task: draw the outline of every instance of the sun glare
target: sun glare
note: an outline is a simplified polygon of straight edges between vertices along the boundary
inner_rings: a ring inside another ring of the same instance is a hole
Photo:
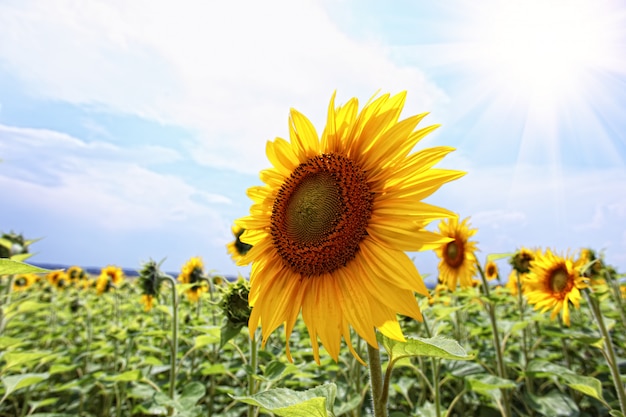
[[[485,66],[493,81],[506,88],[508,92],[528,99],[559,100],[575,89],[581,89],[586,73],[611,60],[613,51],[607,47],[611,41],[610,25],[603,24],[611,16],[602,16],[601,2],[530,0],[526,1],[506,1],[490,3],[489,11],[477,18],[474,29],[478,42],[484,46],[478,49],[481,62]]]

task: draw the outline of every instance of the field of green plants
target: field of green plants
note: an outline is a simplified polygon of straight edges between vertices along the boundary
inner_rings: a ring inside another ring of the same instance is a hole
[[[320,364],[315,363],[308,334],[300,319],[289,340],[293,363],[285,357],[285,336],[275,331],[264,347],[248,333],[248,281],[231,282],[205,273],[201,261],[192,258],[176,279],[163,274],[154,260],[142,265],[140,278],[128,279],[115,267],[104,268],[101,276],[90,276],[76,266],[66,271],[44,272],[21,262],[26,256],[1,259],[0,378],[0,416],[232,416],[364,416],[372,413],[369,367],[364,366],[343,346],[337,363],[322,350]],[[432,290],[431,298],[419,297],[425,321],[400,320],[407,342],[392,341],[380,335],[383,389],[390,416],[622,416],[615,369],[623,387],[626,373],[626,309],[623,301],[626,290],[615,270],[596,257],[585,268],[592,285],[579,309],[572,307],[569,327],[559,318],[534,310],[516,286],[515,255],[489,256],[487,275],[497,274],[493,281],[478,280],[469,288],[451,291],[442,283]],[[352,343],[359,356],[366,359],[366,343],[355,336]],[[477,276],[486,274],[480,264]]]

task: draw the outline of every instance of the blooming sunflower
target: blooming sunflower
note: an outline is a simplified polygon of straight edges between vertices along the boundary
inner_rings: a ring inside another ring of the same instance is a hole
[[[426,113],[398,121],[405,102],[406,92],[391,97],[387,94],[371,100],[358,113],[358,102],[355,97],[342,106],[335,107],[333,94],[328,109],[327,124],[320,138],[309,120],[296,110],[291,109],[289,121],[290,143],[281,138],[267,142],[266,152],[274,168],[262,171],[260,176],[265,185],[249,188],[248,195],[253,201],[249,216],[235,222],[245,231],[240,240],[253,246],[238,264],[251,264],[249,304],[253,307],[249,323],[250,336],[262,325],[262,344],[283,323],[288,340],[300,312],[310,335],[315,360],[319,363],[319,339],[334,360],[338,360],[342,336],[353,354],[358,357],[350,342],[350,326],[372,346],[378,346],[375,329],[392,339],[405,340],[395,315],[398,313],[421,320],[421,313],[414,294],[428,295],[427,289],[415,266],[404,251],[430,250],[450,240],[423,228],[431,220],[455,215],[450,211],[421,202],[445,183],[463,176],[462,172],[431,168],[454,148],[438,147],[409,154],[418,141],[438,126],[414,130]],[[287,342],[286,355],[292,360]]]
[[[69,284],[69,280],[66,272],[60,270],[56,270],[58,271],[53,271],[47,274],[46,277],[47,281],[53,286],[58,289],[63,289]]]
[[[251,245],[245,243],[240,240],[241,235],[243,234],[245,230],[235,224],[231,228],[233,234],[235,238],[234,240],[226,245],[228,253],[230,254],[232,259],[236,262],[241,259],[241,257],[247,254],[251,247]]]
[[[84,289],[89,286],[89,278],[85,271],[81,267],[77,266],[71,266],[67,271],[67,275],[71,283],[72,283],[78,287]]]
[[[205,290],[204,286],[202,284],[202,279],[204,268],[202,259],[198,257],[192,257],[185,263],[179,276],[178,281],[184,284],[195,284],[186,290],[186,294],[188,299],[193,302],[197,302],[202,294]]]
[[[468,288],[473,286],[472,279],[476,272],[476,261],[474,253],[476,250],[476,243],[468,240],[477,232],[477,229],[470,229],[469,220],[469,216],[460,223],[457,216],[440,221],[439,226],[439,230],[442,235],[452,239],[436,249],[437,256],[441,259],[438,266],[439,272],[439,280],[446,283],[450,291],[454,291],[459,281],[461,288]]]
[[[96,284],[97,294],[100,295],[108,291],[122,283],[124,276],[122,269],[118,267],[114,266],[107,266],[101,270],[101,273],[97,279]]]
[[[31,287],[34,283],[38,281],[38,276],[34,274],[22,274],[16,276],[13,281],[12,291],[22,291],[26,290]]]
[[[562,311],[563,322],[570,326],[569,301],[578,309],[581,297],[580,290],[587,287],[586,278],[580,275],[579,270],[581,266],[580,260],[574,261],[571,256],[561,257],[548,249],[543,253],[537,252],[530,268],[530,272],[527,278],[524,292],[530,305],[534,305],[536,310],[540,309],[544,312],[551,309],[551,317],[553,321],[557,314]]]
[[[488,261],[485,266],[485,276],[487,280],[491,280],[498,279],[499,273],[498,267],[496,263],[492,261]]]

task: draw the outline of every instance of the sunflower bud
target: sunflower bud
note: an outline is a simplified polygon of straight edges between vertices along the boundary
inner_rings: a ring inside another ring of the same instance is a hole
[[[527,249],[523,248],[519,251],[510,259],[510,263],[514,270],[515,270],[521,274],[527,274],[530,270],[531,264],[534,259],[533,252]]]
[[[145,263],[139,273],[138,283],[141,290],[141,297],[140,302],[144,305],[145,311],[150,311],[152,307],[154,298],[159,294],[161,282],[161,272],[159,268],[160,264],[157,264],[153,259]]]
[[[251,312],[251,308],[248,303],[249,287],[249,283],[243,279],[239,279],[236,283],[232,284],[224,295],[222,300],[221,307],[230,324],[234,326],[241,327],[247,325]]]

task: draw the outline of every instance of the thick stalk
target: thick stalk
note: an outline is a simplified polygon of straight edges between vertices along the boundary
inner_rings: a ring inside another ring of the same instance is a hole
[[[518,305],[520,320],[522,324],[525,320],[524,314],[525,310],[525,305],[522,290],[522,286],[520,274],[517,270],[516,273],[518,294]],[[522,349],[524,361],[524,371],[526,371],[529,362],[528,355],[528,328],[524,327],[522,330]],[[531,395],[533,394],[533,381],[531,377],[527,375],[525,375],[526,388]],[[531,415],[534,415],[534,411],[530,410]]]
[[[440,372],[440,361],[433,357],[430,358],[433,371],[433,376],[432,385],[435,407],[435,413],[436,417],[441,417],[440,384],[439,378]],[[429,327],[425,317],[423,317],[423,322],[428,338],[432,338],[432,333]]]
[[[168,275],[164,275],[160,278],[166,280],[171,283],[172,289],[172,339],[170,345],[171,349],[170,358],[170,372],[169,395],[171,399],[174,399],[175,394],[176,376],[176,363],[178,347],[178,298],[175,279]]]
[[[599,305],[596,299],[590,294],[588,289],[584,289],[583,292],[590,306],[597,325],[603,337],[605,356],[607,360],[619,401],[622,414],[626,416],[626,390],[622,382],[612,341],[610,334],[604,322],[602,313]]]
[[[380,356],[380,352],[378,347],[374,347],[367,343],[368,361],[370,377],[370,384],[372,400],[373,403],[374,417],[387,417],[387,405],[385,400],[383,403],[383,380]]]

